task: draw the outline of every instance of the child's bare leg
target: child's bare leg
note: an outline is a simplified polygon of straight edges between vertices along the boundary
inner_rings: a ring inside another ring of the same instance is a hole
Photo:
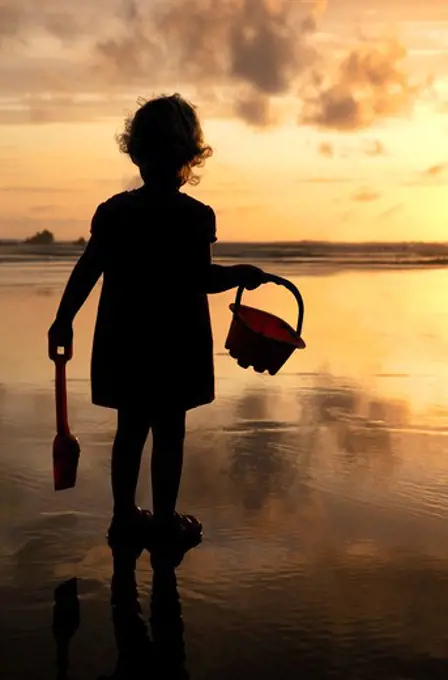
[[[118,426],[112,452],[112,487],[114,503],[114,515],[122,517],[131,515],[136,511],[135,498],[142,453],[150,429],[150,415],[132,407],[118,410]]]
[[[153,500],[154,517],[162,522],[172,520],[175,511],[181,478],[183,462],[183,452],[185,433],[185,424],[186,416],[185,411],[173,411],[173,412],[157,416],[152,424],[153,442],[151,465]]]

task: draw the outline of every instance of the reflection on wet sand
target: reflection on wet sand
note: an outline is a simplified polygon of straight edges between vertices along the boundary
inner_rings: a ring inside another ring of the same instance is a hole
[[[249,675],[261,678],[288,677],[299,667],[304,677],[365,680],[444,677],[448,647],[446,628],[448,590],[446,438],[436,432],[421,435],[405,402],[384,398],[353,382],[324,374],[308,377],[292,392],[285,389],[273,420],[272,393],[253,385],[219,405],[219,417],[225,409],[229,426],[215,430],[212,411],[190,431],[181,506],[198,512],[206,527],[206,542],[187,559],[179,571],[180,586],[184,593],[190,641],[189,668],[196,680],[206,679],[205,669],[212,669],[214,678]],[[30,601],[44,602],[47,584],[76,576],[82,595],[83,623],[76,635],[76,655],[72,653],[71,666],[75,672],[83,659],[94,659],[106,645],[108,620],[104,587],[109,578],[110,554],[103,541],[110,507],[108,470],[110,442],[107,427],[99,429],[83,396],[72,395],[73,411],[84,425],[80,483],[74,495],[52,496],[48,448],[53,424],[42,420],[42,413],[51,406],[52,394],[43,392],[16,395],[10,390],[7,399],[9,417],[4,422],[7,494],[0,499],[9,530],[5,530],[1,573],[3,601],[11,614],[4,627],[10,636],[18,635]],[[165,648],[171,672],[187,678],[183,662],[182,627],[173,571],[153,574],[153,637],[149,643],[137,614],[134,564],[115,562],[113,615],[120,658],[116,671],[137,659],[154,668]],[[34,649],[42,649],[39,610],[32,615],[35,633],[26,633]],[[421,465],[421,437],[431,437],[432,446],[425,445],[425,469]],[[140,572],[144,592],[151,587],[149,570]],[[20,679],[9,660],[8,679]],[[15,414],[20,412],[29,427],[21,428]],[[155,597],[158,576],[162,598]],[[284,404],[285,419],[278,417]]]
[[[111,583],[111,600],[113,625],[118,654],[116,667],[112,675],[101,675],[99,680],[123,680],[136,677],[167,678],[171,680],[186,680],[190,677],[185,667],[185,651],[183,635],[184,630],[175,569],[180,565],[184,555],[171,556],[152,554],[151,559],[153,570],[149,619],[150,623],[151,637],[143,616],[136,579],[136,556],[126,551],[114,551],[113,556],[113,573]]]
[[[384,480],[390,480],[394,475],[394,469],[401,461],[397,455],[400,442],[394,432],[404,429],[410,424],[409,410],[405,401],[381,399],[357,385],[330,375],[321,374],[309,379],[306,388],[297,391],[297,419],[284,422],[269,419],[269,394],[262,390],[248,390],[243,392],[236,403],[231,427],[224,429],[228,436],[229,474],[240,498],[247,508],[263,510],[269,506],[269,499],[273,497],[287,501],[297,482],[302,486],[301,501],[307,482],[325,472],[330,464],[335,474],[344,475],[357,472],[367,478],[373,473],[384,475]]]
[[[69,664],[69,648],[72,637],[74,636],[80,625],[80,605],[77,592],[77,579],[73,578],[68,581],[63,582],[55,589],[53,615],[53,624],[52,628],[53,634],[56,643],[57,655],[56,653],[57,680],[65,680],[68,678]]]
[[[294,463],[285,453],[288,437],[281,423],[269,420],[266,393],[261,391],[257,392],[248,391],[241,395],[236,406],[235,423],[231,430],[229,445],[230,462],[229,467],[229,474],[235,488],[245,507],[253,510],[265,508],[269,496],[286,491],[294,477]]]
[[[185,667],[185,649],[183,635],[184,630],[181,607],[177,586],[176,570],[182,562],[183,554],[159,555],[152,553],[151,560],[153,571],[149,619],[151,636],[144,618],[139,598],[136,575],[137,559],[132,551],[114,551],[110,595],[114,633],[118,655],[115,669],[112,674],[98,676],[98,680],[125,680],[136,677],[167,678],[171,680],[186,680],[190,677]],[[69,680],[69,648],[72,638],[79,629],[81,620],[76,578],[72,578],[58,585],[55,589],[52,630],[56,645],[56,680]]]

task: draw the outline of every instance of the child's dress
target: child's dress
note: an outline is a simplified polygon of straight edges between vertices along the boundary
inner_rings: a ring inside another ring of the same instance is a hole
[[[92,220],[91,247],[101,261],[104,276],[95,330],[91,366],[92,398],[93,404],[113,408],[141,408],[145,410],[190,409],[214,400],[213,342],[208,302],[204,289],[202,274],[207,272],[210,262],[210,244],[216,241],[215,217],[211,208],[177,190],[161,190],[145,186],[135,191],[121,193],[100,204]]]

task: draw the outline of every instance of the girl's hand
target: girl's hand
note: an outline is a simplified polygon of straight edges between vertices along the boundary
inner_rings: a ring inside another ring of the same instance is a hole
[[[240,280],[239,281],[239,285],[244,287],[249,290],[254,290],[267,281],[267,274],[262,270],[256,266],[243,264],[244,265],[237,265],[239,271],[238,272]]]
[[[68,360],[72,358],[73,330],[71,322],[56,319],[53,323],[48,332],[48,349],[49,357],[52,361],[62,354],[58,354],[58,348],[63,348],[64,352],[63,356]]]

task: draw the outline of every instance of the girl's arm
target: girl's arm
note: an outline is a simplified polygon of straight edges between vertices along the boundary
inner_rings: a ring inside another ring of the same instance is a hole
[[[255,288],[262,284],[265,280],[265,273],[260,269],[251,265],[241,264],[242,265],[227,266],[214,264],[210,264],[203,281],[202,286],[203,292],[210,294],[220,293],[242,285],[249,289]]]
[[[84,303],[103,272],[103,264],[99,249],[96,242],[95,236],[92,236],[86,247],[85,251],[76,264],[71,274],[62,297],[56,316],[56,321],[63,322],[69,324],[73,322],[74,318]]]
[[[71,326],[76,315],[84,303],[103,272],[104,266],[104,251],[105,247],[104,228],[108,219],[106,204],[102,203],[97,208],[92,218],[91,225],[91,235],[84,252],[73,269],[63,294],[57,313],[55,322],[52,327]]]
[[[195,246],[195,259],[192,269],[192,275],[196,288],[201,292],[209,294],[221,293],[236,287],[243,286],[249,289],[253,289],[265,282],[266,276],[262,270],[251,265],[243,264],[231,266],[213,264],[211,243],[216,242],[216,219],[214,211],[208,207],[205,230],[210,236],[210,240],[203,239]]]
[[[73,338],[72,324],[76,315],[86,300],[104,270],[104,241],[102,228],[104,209],[104,204],[99,205],[92,219],[91,228],[91,237],[82,255],[73,269],[65,289],[54,321],[48,332],[48,347],[50,359],[55,359],[59,347],[63,347],[66,351],[66,355],[70,357]]]
[[[70,356],[73,339],[72,323],[75,316],[87,298],[103,271],[102,260],[95,236],[92,236],[83,254],[78,261],[71,274],[60,303],[55,320],[49,330],[48,335],[48,349],[50,358],[54,360],[58,352],[59,347],[65,348],[67,356]]]

